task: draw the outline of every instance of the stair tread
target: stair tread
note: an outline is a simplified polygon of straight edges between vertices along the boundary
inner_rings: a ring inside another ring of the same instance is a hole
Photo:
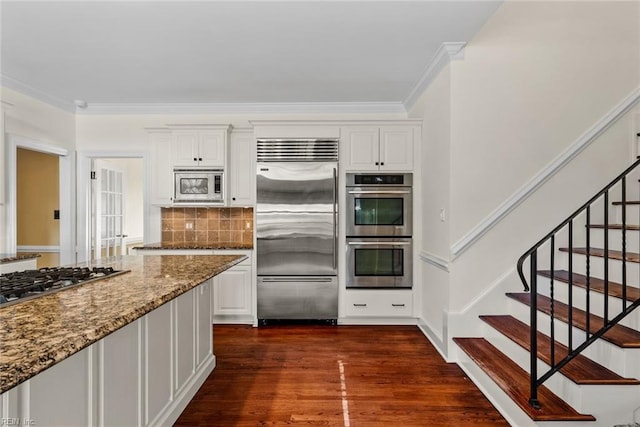
[[[640,263],[640,253],[630,252],[627,251],[625,257],[626,261]],[[604,249],[600,248],[589,248],[589,254],[592,256],[601,257],[605,257],[605,253]],[[608,258],[612,259],[621,260],[623,259],[621,251],[609,249],[608,254]],[[571,252],[584,255],[588,254],[587,253],[587,247],[574,247]],[[558,250],[564,252],[569,252],[569,248],[563,247]]]
[[[573,359],[561,369],[562,374],[577,384],[639,385],[640,381],[632,378],[624,378],[603,366],[580,354]],[[530,352],[530,326],[510,315],[487,315],[479,317],[485,322],[526,350]],[[551,341],[550,337],[538,331],[537,335],[538,349],[538,358],[551,366]],[[567,347],[556,340],[555,345],[555,362],[562,360],[568,353]]]
[[[609,281],[608,291],[608,295],[622,299],[623,295],[622,291],[623,287],[620,283]],[[589,285],[590,290],[604,294],[605,282],[599,278],[591,277]],[[587,285],[587,276],[580,274],[574,272],[572,279],[573,285],[586,289]],[[627,285],[626,298],[627,300],[632,302],[640,298],[640,289]],[[569,272],[565,270],[554,270],[553,275],[554,279],[567,283],[569,283]],[[552,274],[550,270],[541,270],[537,272],[539,275],[551,278]]]
[[[623,325],[617,324],[610,328],[601,338],[619,347],[626,348],[640,348],[640,332]],[[577,308],[573,308],[572,318],[574,327],[584,330],[586,330],[586,312]],[[569,306],[559,301],[554,301],[554,309],[555,317],[564,322],[568,321]],[[550,306],[551,300],[546,296],[538,294],[537,299],[538,310],[547,314],[551,313]],[[590,318],[590,332],[594,333],[601,329],[604,324],[604,319],[591,313]],[[506,293],[507,296],[520,302],[526,305],[530,305],[530,293]]]
[[[530,375],[513,361],[483,338],[453,338],[455,343],[519,406],[527,415],[535,421],[596,421],[592,415],[581,414],[544,386],[540,386],[538,390],[538,397],[541,407],[537,409],[533,408],[529,403]]]
[[[640,225],[632,224],[625,224],[625,229],[628,230],[636,231],[640,230]],[[619,223],[615,223],[613,224],[608,224],[608,228],[610,229],[617,230],[621,230],[623,227],[623,225]],[[605,224],[590,224],[589,226],[590,228],[603,229],[605,228]]]

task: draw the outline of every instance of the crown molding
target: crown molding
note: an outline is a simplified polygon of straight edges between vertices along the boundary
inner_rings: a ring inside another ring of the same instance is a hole
[[[92,114],[249,114],[322,114],[345,113],[384,113],[407,114],[403,104],[399,102],[323,102],[297,103],[176,103],[172,104],[136,103],[112,104],[89,104],[86,109],[76,111],[79,115]]]
[[[444,67],[453,60],[459,60],[464,59],[464,49],[467,42],[445,42],[438,49],[430,62],[425,69],[421,78],[416,84],[403,103],[405,110],[408,111],[412,108],[430,84]]]
[[[0,73],[0,85],[16,91],[24,95],[26,95],[63,110],[72,113],[77,113],[77,108],[73,102],[69,102],[54,96],[9,76]]]

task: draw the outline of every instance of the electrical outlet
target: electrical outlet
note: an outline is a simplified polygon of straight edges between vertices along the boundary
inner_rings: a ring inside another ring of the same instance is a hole
[[[440,212],[439,216],[442,223],[443,222],[446,220],[446,212],[444,208],[442,208],[441,210],[440,208]]]
[[[194,226],[194,223],[192,222],[185,222],[185,229],[189,230],[193,230]]]

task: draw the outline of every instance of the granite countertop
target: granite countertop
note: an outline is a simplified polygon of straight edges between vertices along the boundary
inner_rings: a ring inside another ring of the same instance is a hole
[[[39,257],[42,256],[38,253],[18,253],[8,254],[0,253],[0,264],[25,260]]]
[[[110,266],[118,270],[131,270],[128,273],[70,288],[12,305],[0,308],[0,394],[8,390],[97,341],[245,259],[243,255],[179,255],[172,256],[146,255],[142,256],[126,256],[78,266]]]
[[[241,242],[235,243],[223,243],[215,242],[211,243],[203,242],[173,242],[169,243],[153,243],[135,247],[132,249],[157,250],[181,250],[185,249],[190,250],[253,250],[253,244],[245,244]]]

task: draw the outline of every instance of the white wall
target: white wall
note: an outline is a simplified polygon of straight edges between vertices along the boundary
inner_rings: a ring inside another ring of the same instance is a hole
[[[602,135],[563,169],[473,245],[455,258],[450,249],[624,99],[640,87],[640,2],[551,2],[505,2],[465,48],[464,59],[451,62],[425,92],[409,115],[426,120],[423,130],[423,151],[436,158],[424,158],[423,187],[425,232],[423,250],[443,260],[449,268],[448,275],[424,261],[424,301],[423,320],[431,327],[441,328],[429,333],[446,338],[461,333],[472,332],[479,323],[473,309],[476,300],[488,292],[492,296],[481,301],[494,313],[505,312],[503,290],[520,291],[521,285],[512,275],[518,256],[632,162],[631,147],[634,143],[634,116],[640,107],[629,113]],[[445,318],[439,321],[429,299],[429,289],[444,302]],[[444,109],[446,94],[444,80],[449,82],[449,135],[440,126],[448,121]],[[438,218],[440,207],[449,208],[446,226]],[[441,289],[449,287],[449,300],[445,301]],[[448,138],[450,144],[446,149],[443,144]],[[431,202],[443,205],[428,207]],[[491,289],[501,290],[493,296]]]
[[[421,281],[422,291],[422,319],[434,333],[437,340],[442,341],[444,311],[449,307],[449,274],[446,267],[438,263],[439,259],[448,262],[450,241],[449,232],[449,223],[446,219],[449,210],[450,192],[451,92],[450,66],[447,65],[431,84],[415,105],[412,114],[423,119],[422,137],[425,142],[421,153],[422,185],[418,187],[422,199],[421,243],[422,247],[418,248],[422,259],[428,260],[423,264]],[[439,220],[442,209],[446,221]]]

